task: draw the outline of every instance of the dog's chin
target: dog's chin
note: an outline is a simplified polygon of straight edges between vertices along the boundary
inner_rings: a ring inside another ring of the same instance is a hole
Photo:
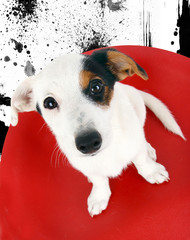
[[[81,153],[80,156],[81,157],[86,158],[88,158],[91,157],[89,158],[94,157],[98,155],[99,155],[102,150],[103,149],[101,149],[97,151],[92,153],[86,154]]]

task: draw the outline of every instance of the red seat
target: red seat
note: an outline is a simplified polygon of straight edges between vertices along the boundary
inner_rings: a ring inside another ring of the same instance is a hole
[[[40,115],[34,112],[19,114],[19,124],[15,127],[10,127],[5,141],[0,168],[0,239],[5,240],[98,240],[122,240],[126,239],[131,240],[153,239],[182,240],[190,239],[190,143],[184,141],[179,137],[167,131],[152,113],[148,111],[147,120],[145,128],[146,136],[151,145],[156,148],[158,161],[166,167],[170,175],[170,182],[159,185],[151,185],[141,177],[133,166],[129,167],[120,177],[110,180],[112,195],[107,210],[92,219],[89,215],[87,209],[87,198],[91,189],[91,185],[83,175],[71,167],[59,151],[55,150],[56,142]],[[129,55],[146,70],[149,76],[149,80],[145,81],[136,76],[127,79],[123,82],[153,94],[164,102],[172,111],[186,138],[190,140],[190,59],[173,53],[153,48],[134,46],[122,46],[117,49]]]

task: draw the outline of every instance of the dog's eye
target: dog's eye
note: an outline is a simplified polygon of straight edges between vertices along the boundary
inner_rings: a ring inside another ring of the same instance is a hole
[[[102,80],[96,79],[95,79],[91,81],[90,84],[90,93],[93,95],[98,95],[102,93],[104,86],[104,84],[100,81]]]
[[[46,108],[50,109],[50,110],[55,108],[58,107],[58,103],[56,101],[53,97],[47,97],[44,101],[44,108]]]

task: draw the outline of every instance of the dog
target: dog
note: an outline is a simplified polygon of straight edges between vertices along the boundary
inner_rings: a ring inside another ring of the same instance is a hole
[[[68,54],[58,58],[53,61],[38,74],[30,77],[25,80],[18,86],[11,99],[11,122],[14,127],[18,124],[18,112],[37,111],[42,116],[54,135],[61,150],[66,156],[73,167],[84,174],[92,184],[92,189],[87,201],[88,210],[91,217],[99,214],[106,209],[111,195],[109,184],[109,178],[118,177],[129,164],[133,163],[137,169],[138,173],[147,181],[152,184],[156,183],[159,184],[169,180],[169,175],[165,167],[156,162],[156,154],[155,150],[146,140],[144,132],[144,126],[146,115],[146,106],[156,115],[167,129],[185,139],[184,135],[166,105],[152,95],[136,89],[131,86],[125,85],[119,82],[129,76],[136,74],[143,79],[147,80],[148,76],[145,70],[130,57],[119,51],[113,48],[107,48],[94,51],[91,55],[79,54]]]

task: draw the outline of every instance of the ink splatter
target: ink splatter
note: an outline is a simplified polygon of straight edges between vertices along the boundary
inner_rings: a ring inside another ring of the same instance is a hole
[[[5,95],[0,94],[0,105],[10,106],[10,97],[5,97]]]
[[[123,2],[126,0],[122,0],[115,2],[112,0],[108,0],[108,7],[110,10],[111,11],[115,12],[116,11],[120,11],[126,9],[123,5]]]
[[[37,0],[16,0],[15,3],[12,8],[12,13],[14,16],[20,18],[18,19],[22,19],[29,16],[34,16],[34,14],[37,18],[36,10],[37,6]]]
[[[5,56],[4,59],[5,62],[9,62],[10,61],[10,57],[9,56]]]
[[[28,76],[33,76],[34,75],[36,70],[35,69],[33,65],[32,65],[30,61],[27,61],[26,64],[25,68],[24,66],[24,71],[27,76],[30,77]]]
[[[17,40],[12,39],[11,40],[15,45],[14,51],[15,50],[17,50],[20,54],[22,52],[23,48],[23,44],[19,42],[15,41]]]
[[[99,0],[100,6],[102,10],[105,8],[106,4],[105,2],[107,1],[103,0]]]
[[[180,49],[176,52],[178,53],[188,57],[190,57],[190,33],[190,8],[189,1],[187,0],[183,0],[182,7],[182,12],[180,16],[180,5],[178,5],[178,9],[179,17],[178,15],[177,25],[179,28],[179,39]]]
[[[82,39],[76,42],[77,46],[80,48],[82,52],[86,52],[97,48],[101,48],[109,46],[111,39],[104,33],[96,32],[96,31],[92,29],[91,31],[91,35],[90,33],[86,39],[85,34],[83,37],[82,35]]]

